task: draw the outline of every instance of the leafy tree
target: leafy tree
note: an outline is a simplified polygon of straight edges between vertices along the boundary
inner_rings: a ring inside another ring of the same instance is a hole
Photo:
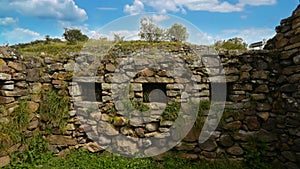
[[[172,27],[167,30],[167,39],[171,41],[177,41],[181,42],[187,40],[189,35],[187,31],[186,27],[183,26],[179,24],[176,23],[172,25]]]
[[[82,34],[81,30],[75,29],[73,29],[65,28],[65,32],[64,32],[63,36],[68,42],[72,44],[80,41],[87,41],[89,39],[86,35]]]
[[[233,49],[242,50],[247,50],[247,45],[245,41],[241,38],[236,37],[234,38],[228,39],[227,41],[223,40],[222,42],[222,40],[216,41],[214,45],[216,47],[214,48],[220,49],[235,50]]]
[[[45,35],[45,42],[46,44],[50,44],[51,39],[50,36],[51,35]]]
[[[154,24],[152,19],[153,18],[147,17],[140,19],[140,30],[139,35],[141,38],[151,42],[155,41],[159,41],[164,39],[165,37],[165,31],[161,28]]]
[[[120,42],[124,41],[125,37],[126,36],[122,36],[119,34],[114,34],[114,41],[116,42]]]

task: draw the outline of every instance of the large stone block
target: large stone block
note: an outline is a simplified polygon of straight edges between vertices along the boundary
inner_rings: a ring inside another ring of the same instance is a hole
[[[31,82],[35,82],[39,81],[40,77],[41,71],[39,68],[35,68],[33,69],[28,69],[27,71],[27,75],[26,80]]]

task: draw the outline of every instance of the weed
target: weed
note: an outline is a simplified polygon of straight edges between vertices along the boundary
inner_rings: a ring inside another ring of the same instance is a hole
[[[221,119],[219,125],[220,126],[224,126],[226,123],[226,119],[230,118],[231,116],[233,119],[237,119],[241,114],[241,111],[239,110],[230,109],[226,108],[228,109],[225,108]]]
[[[175,121],[177,119],[180,109],[181,105],[180,102],[174,102],[170,104],[166,106],[166,107],[163,113],[162,114],[162,120],[168,120]]]
[[[41,104],[38,112],[44,122],[46,122],[46,127],[49,129],[55,128],[59,128],[63,132],[65,127],[67,123],[66,117],[67,118],[68,116],[70,100],[68,96],[64,95],[59,95],[56,91],[52,90],[48,90],[50,91],[42,91],[41,94]]]
[[[208,100],[206,101],[201,101],[199,105],[199,108],[197,118],[195,122],[194,127],[199,128],[199,129],[202,128],[203,124],[204,126],[205,118],[206,120],[205,114],[210,108],[210,104],[212,103]]]
[[[265,141],[253,136],[249,138],[248,145],[246,148],[246,151],[244,157],[246,166],[251,169],[267,169],[271,168],[262,160],[266,152],[266,145]]]
[[[24,138],[23,131],[27,128],[30,121],[29,116],[27,104],[27,100],[21,100],[19,101],[19,105],[8,117],[8,121],[0,123],[0,150],[5,149],[20,141]]]

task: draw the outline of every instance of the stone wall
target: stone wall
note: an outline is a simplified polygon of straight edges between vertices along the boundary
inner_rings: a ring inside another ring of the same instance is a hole
[[[227,86],[227,100],[224,113],[220,123],[213,135],[204,143],[198,143],[198,138],[201,130],[195,126],[184,139],[170,151],[181,154],[184,158],[203,159],[217,159],[227,157],[242,160],[249,149],[257,151],[264,150],[263,159],[275,165],[281,165],[287,168],[299,168],[300,150],[300,65],[300,50],[299,28],[300,8],[298,7],[290,18],[282,20],[281,25],[276,28],[277,34],[267,45],[268,50],[256,51],[251,51],[241,54],[220,54],[221,61],[225,71]],[[90,75],[80,74],[89,64],[92,58],[84,54],[73,54],[66,58],[42,58],[31,56],[20,56],[16,50],[5,47],[0,47],[0,103],[1,107],[0,122],[5,123],[10,115],[18,105],[20,99],[30,96],[27,102],[30,112],[31,122],[24,133],[28,134],[39,131],[49,141],[51,150],[58,153],[62,153],[68,149],[84,147],[93,152],[102,150],[93,140],[101,138],[102,148],[113,143],[112,137],[120,133],[135,138],[161,137],[168,134],[170,128],[174,122],[170,120],[163,121],[159,114],[150,114],[150,120],[146,124],[138,118],[129,122],[123,115],[114,99],[112,91],[114,82],[111,78],[118,69],[114,59],[103,59],[96,69],[95,73]],[[168,104],[183,101],[181,95],[182,87],[174,77],[162,69],[135,69],[128,67],[125,72],[126,77],[122,76],[118,80],[121,84],[123,79],[130,79],[130,98],[136,102],[145,101],[146,90],[153,85],[165,92]],[[196,53],[206,53],[212,49],[202,46],[185,47],[167,49],[162,47],[154,56],[172,56],[172,58],[183,58],[191,71],[192,75],[189,79],[180,79],[190,81],[195,84],[193,94],[203,100],[210,100],[210,83],[216,76],[211,76],[216,69],[206,69],[204,62],[206,54],[195,60],[191,59]],[[38,113],[41,102],[39,92],[51,88],[61,93],[66,93],[72,100],[67,124],[64,132],[53,130],[49,133],[44,131],[44,122]],[[133,139],[129,142],[123,142],[124,149],[132,150],[137,148],[141,145]],[[114,53],[114,58],[133,57],[129,52],[120,50]],[[134,57],[146,54],[152,49],[142,48],[142,53],[135,52]],[[16,150],[23,145],[8,145],[8,151]],[[104,127],[106,131],[97,129],[110,122],[112,127]],[[140,62],[139,67],[148,67],[150,63]],[[154,104],[144,103],[151,107],[159,107],[161,103]],[[99,108],[99,110],[87,109],[86,105]],[[0,153],[0,158],[8,157],[6,153]],[[168,143],[160,142],[162,148]],[[168,63],[161,59],[161,65]],[[206,119],[207,111],[201,118]],[[78,72],[74,72],[74,68],[78,68]]]

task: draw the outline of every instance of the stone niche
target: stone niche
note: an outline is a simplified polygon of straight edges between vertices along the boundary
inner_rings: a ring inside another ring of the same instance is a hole
[[[167,103],[167,99],[166,86],[168,84],[164,83],[144,83],[142,84],[143,92],[143,102],[148,103],[150,102],[154,102]]]
[[[102,87],[101,83],[89,82],[78,82],[79,88],[80,86],[80,90],[81,96],[83,101],[100,102],[102,102]]]

